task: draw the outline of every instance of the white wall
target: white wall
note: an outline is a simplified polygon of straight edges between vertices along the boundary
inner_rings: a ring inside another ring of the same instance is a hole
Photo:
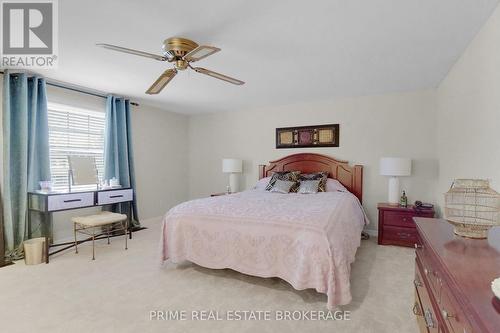
[[[387,179],[379,175],[378,165],[380,156],[406,156],[414,159],[412,178],[402,179],[403,186],[407,191],[411,202],[417,199],[433,202],[437,177],[437,165],[435,145],[435,94],[432,90],[409,93],[350,98],[244,111],[194,115],[189,118],[189,134],[190,198],[203,197],[218,191],[224,191],[227,183],[227,177],[221,171],[221,160],[226,157],[240,158],[244,160],[244,172],[241,182],[243,188],[249,188],[254,185],[258,178],[258,165],[280,157],[299,152],[318,152],[364,166],[364,190],[363,203],[372,222],[369,228],[376,229],[377,222],[376,203],[387,201]],[[293,149],[275,149],[275,128],[279,127],[324,124],[327,123],[340,123],[340,148]]]
[[[138,208],[141,219],[147,219],[163,215],[173,206],[188,199],[188,187],[186,183],[189,178],[187,166],[188,160],[188,142],[187,138],[188,128],[188,120],[186,116],[160,109],[142,105],[132,109],[132,127],[134,158],[136,173],[136,183],[138,198]]]
[[[437,138],[440,169],[439,185],[437,191],[438,199],[442,202],[442,194],[448,190],[453,178],[488,178],[492,180],[492,187],[500,192],[500,41],[500,7],[498,7],[440,85],[437,92],[438,118]]]

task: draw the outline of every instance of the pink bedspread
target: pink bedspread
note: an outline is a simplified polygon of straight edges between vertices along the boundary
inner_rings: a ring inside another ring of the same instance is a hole
[[[351,300],[350,285],[350,265],[354,260],[356,251],[360,244],[360,234],[367,220],[363,210],[356,197],[349,192],[327,192],[315,194],[281,194],[258,190],[249,190],[235,194],[188,201],[173,208],[164,216],[162,235],[162,261],[169,259],[175,263],[187,260],[204,267],[215,269],[229,268],[250,275],[262,277],[279,277],[291,284],[297,290],[312,288],[328,297],[328,308],[333,309],[338,305],[348,304]]]

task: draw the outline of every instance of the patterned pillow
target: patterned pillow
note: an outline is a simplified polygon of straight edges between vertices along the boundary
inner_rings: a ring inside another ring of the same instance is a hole
[[[300,174],[300,171],[285,171],[281,172],[274,172],[266,188],[267,191],[270,191],[273,187],[277,180],[290,181],[297,183],[293,185],[291,191],[295,193],[298,188],[298,182]]]
[[[326,184],[328,177],[328,172],[316,172],[318,173],[302,174],[300,176],[299,181],[317,180],[321,180],[320,181],[318,189],[318,192],[326,192]]]
[[[289,193],[291,188],[295,185],[296,182],[290,181],[285,181],[277,179],[275,183],[270,192],[285,193]]]
[[[304,180],[300,182],[300,186],[297,193],[304,194],[318,193],[319,187],[321,180]]]

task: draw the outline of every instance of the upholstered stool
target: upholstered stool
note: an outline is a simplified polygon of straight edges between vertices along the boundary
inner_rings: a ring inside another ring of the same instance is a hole
[[[92,237],[92,242],[93,260],[95,260],[95,238],[97,234],[95,229],[102,229],[107,233],[108,239],[108,244],[110,244],[110,234],[112,226],[116,223],[120,222],[119,226],[113,230],[116,231],[124,231],[125,239],[125,248],[127,251],[127,242],[128,220],[127,215],[103,211],[98,214],[71,218],[74,225],[74,232],[76,253],[78,253],[77,243],[77,232],[88,235]]]

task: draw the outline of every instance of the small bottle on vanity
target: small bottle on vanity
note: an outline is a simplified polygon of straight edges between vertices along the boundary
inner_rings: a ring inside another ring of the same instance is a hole
[[[403,207],[407,207],[408,201],[408,199],[404,190],[402,193],[402,195],[400,199],[400,206]]]

